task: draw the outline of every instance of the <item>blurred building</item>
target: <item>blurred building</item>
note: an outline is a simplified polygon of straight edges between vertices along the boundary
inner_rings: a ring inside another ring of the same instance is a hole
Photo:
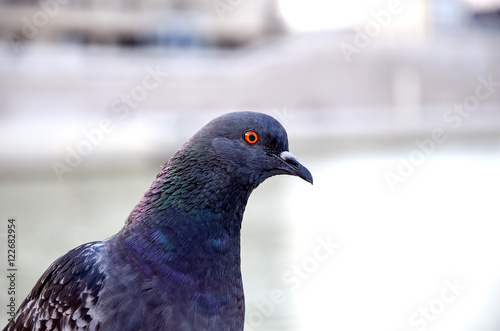
[[[165,145],[164,126],[171,125],[171,132],[180,132],[179,127],[198,127],[215,113],[246,109],[269,112],[281,118],[299,136],[326,139],[333,135],[352,136],[426,134],[442,122],[444,112],[473,94],[481,79],[496,82],[500,79],[500,36],[494,22],[495,5],[485,7],[454,0],[402,1],[397,9],[388,7],[388,2],[342,4],[325,1],[302,2],[257,0],[163,1],[152,0],[138,1],[47,0],[40,2],[32,0],[0,0],[0,30],[2,58],[0,65],[0,114],[3,118],[0,138],[26,127],[26,119],[42,119],[29,121],[32,132],[40,137],[37,146],[27,139],[20,147],[0,146],[0,151],[14,160],[35,155],[51,160],[64,154],[64,146],[81,135],[81,128],[93,127],[96,121],[113,113],[112,105],[123,95],[132,93],[152,67],[167,73],[161,83],[130,111],[142,122],[141,140],[129,141],[151,154],[153,145]],[[479,105],[483,111],[475,113],[457,132],[497,132],[500,120],[497,110],[500,94],[494,93]],[[337,25],[335,29],[303,34],[291,33],[301,27]],[[117,149],[125,154],[130,153],[128,143],[98,149],[104,157]],[[239,47],[240,52],[211,52],[213,48]],[[169,53],[169,49],[197,50],[191,53]],[[207,114],[205,118],[185,116],[186,112]],[[138,125],[130,119],[121,124],[122,128]],[[306,120],[290,122],[287,116],[301,116]],[[116,141],[123,142],[125,138],[115,134]],[[186,137],[179,133],[175,138],[181,140]],[[268,38],[284,31],[279,38]],[[172,148],[181,142],[172,141]],[[387,17],[389,10],[397,13]]]
[[[147,45],[188,46],[240,46],[264,37],[285,31],[285,25],[297,25],[301,28],[309,26],[328,28],[350,27],[374,18],[365,13],[358,3],[338,4],[319,1],[307,2],[281,0],[168,0],[164,1],[152,0],[137,1],[125,0],[48,0],[44,1],[30,0],[0,0],[0,38],[13,42],[33,41],[42,42],[60,42],[136,46]],[[399,7],[412,7],[412,12],[405,13],[405,19],[391,24],[390,31],[408,32],[423,31],[433,33],[456,31],[478,27],[496,30],[500,29],[500,0],[424,0],[419,2],[399,1]],[[387,7],[387,2],[374,1],[372,7]]]
[[[25,0],[1,0],[0,5],[0,28],[4,38],[20,42],[36,38],[37,42],[73,42],[86,44],[135,45],[206,46],[235,46],[247,43],[268,34],[280,31],[281,25],[276,8],[276,1],[260,0],[247,1],[239,0],[169,0],[165,1],[151,0],[138,1],[120,0],[99,1],[95,0],[51,0],[47,1]]]

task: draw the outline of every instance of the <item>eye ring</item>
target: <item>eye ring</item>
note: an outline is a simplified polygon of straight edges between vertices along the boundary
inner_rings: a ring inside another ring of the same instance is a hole
[[[252,130],[248,130],[250,131],[246,131],[244,137],[245,141],[250,144],[254,144],[258,142],[259,138],[258,134],[254,131]]]

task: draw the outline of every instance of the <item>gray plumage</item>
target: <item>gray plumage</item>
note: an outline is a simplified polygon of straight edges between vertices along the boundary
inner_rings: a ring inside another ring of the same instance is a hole
[[[276,120],[267,115],[251,112],[228,113],[213,120],[192,137],[166,164],[142,199],[129,216],[124,227],[115,235],[103,241],[84,244],[68,252],[49,267],[20,306],[15,317],[4,330],[231,330],[244,330],[244,298],[240,267],[240,231],[242,218],[249,195],[258,185],[271,176],[285,174],[298,176],[312,184],[312,176],[288,150],[287,132]]]

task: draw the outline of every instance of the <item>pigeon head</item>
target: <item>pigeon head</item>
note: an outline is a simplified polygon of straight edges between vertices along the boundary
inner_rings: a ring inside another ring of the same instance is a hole
[[[286,131],[280,123],[272,117],[261,113],[251,112],[237,112],[224,115],[213,120],[201,129],[177,151],[158,175],[151,188],[146,194],[138,210],[147,209],[151,213],[171,208],[195,215],[203,215],[209,212],[224,218],[236,214],[238,219],[241,217],[250,194],[258,185],[271,176],[285,174],[297,176],[313,184],[313,179],[311,174],[288,149],[288,140]]]
[[[224,115],[213,120],[198,132],[188,143],[188,147],[194,148],[203,146],[203,150],[210,151],[205,155],[210,157],[209,163],[217,162],[219,167],[227,171],[244,185],[248,185],[253,188],[269,177],[276,175],[287,174],[299,177],[313,184],[313,178],[308,169],[301,164],[293,154],[289,152],[287,133],[281,124],[274,118],[265,114],[253,112],[236,112]]]

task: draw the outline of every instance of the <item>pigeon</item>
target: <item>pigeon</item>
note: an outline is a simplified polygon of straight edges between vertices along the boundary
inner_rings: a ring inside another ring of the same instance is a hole
[[[84,244],[70,251],[52,263],[35,285],[4,330],[210,330],[223,331],[243,330],[245,306],[240,264],[240,232],[243,215],[249,195],[258,185],[271,176],[285,174],[297,176],[312,184],[312,175],[288,149],[287,133],[281,124],[271,116],[255,112],[233,112],[213,119],[184,144],[164,166],[142,199],[132,211],[121,230],[116,234],[104,240]]]

